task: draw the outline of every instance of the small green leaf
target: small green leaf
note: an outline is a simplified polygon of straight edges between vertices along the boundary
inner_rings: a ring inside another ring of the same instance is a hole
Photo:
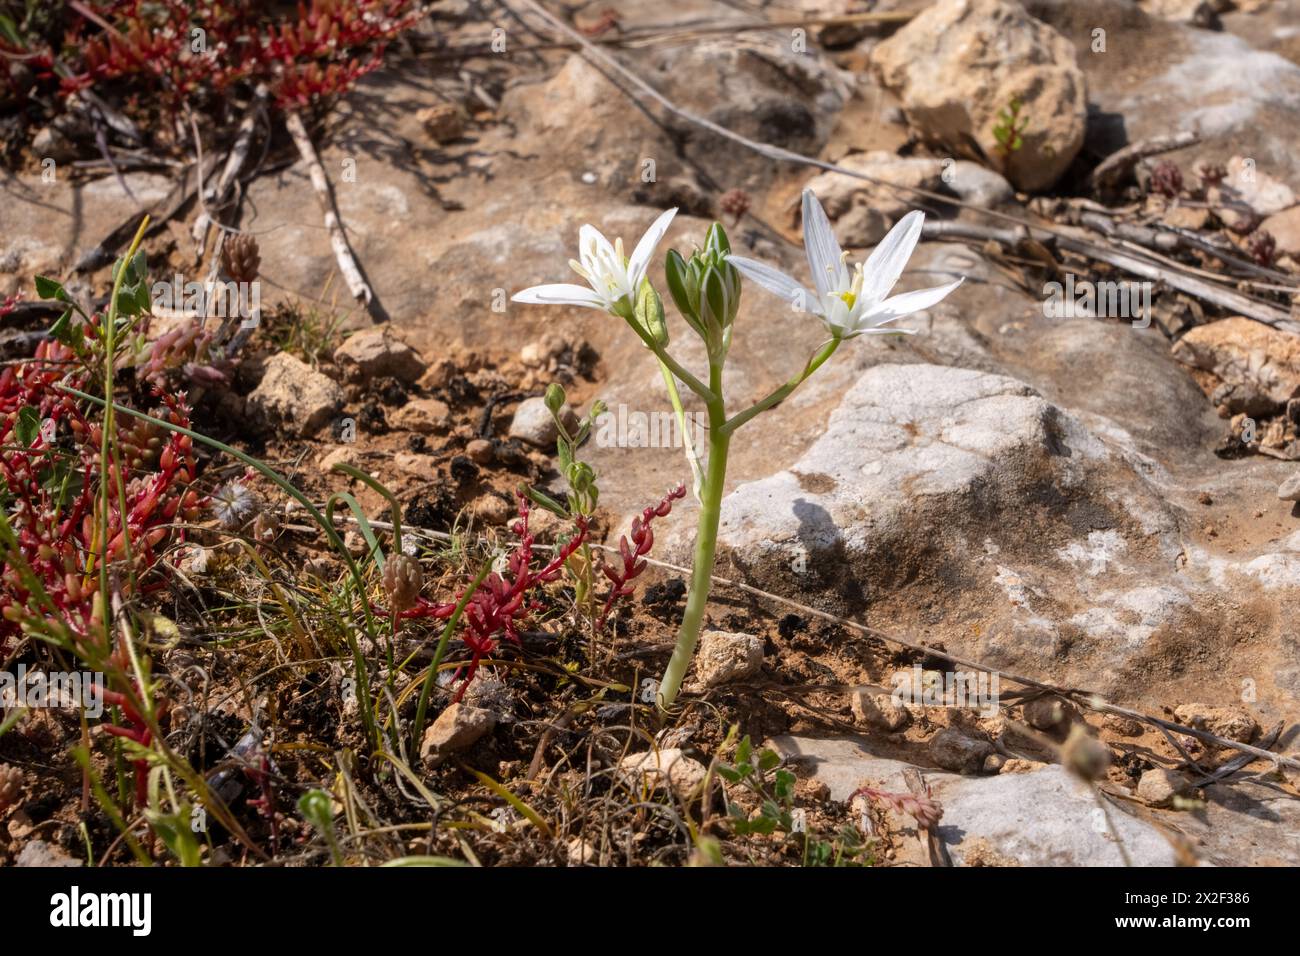
[[[23,406],[18,412],[15,427],[15,433],[21,446],[29,447],[33,444],[40,433],[40,416],[37,410],[29,406]]]
[[[35,285],[38,296],[44,300],[68,301],[67,294],[62,284],[56,280],[38,274],[35,278]]]
[[[548,496],[544,493],[532,487],[526,487],[525,493],[532,502],[546,510],[560,517],[567,517],[566,509],[552,498]]]
[[[49,335],[56,340],[66,345],[72,344],[72,329],[70,323],[72,313],[72,309],[66,309],[50,328]]]

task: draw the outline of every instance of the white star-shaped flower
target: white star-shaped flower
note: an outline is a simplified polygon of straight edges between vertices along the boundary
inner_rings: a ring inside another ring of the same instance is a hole
[[[805,249],[816,289],[815,293],[782,272],[757,261],[733,255],[727,258],[741,273],[764,288],[821,317],[831,335],[847,339],[862,334],[911,333],[915,330],[881,328],[897,319],[935,305],[961,284],[962,279],[942,286],[886,297],[900,276],[921,235],[924,216],[920,211],[910,212],[895,225],[866,260],[851,273],[822,206],[811,190],[804,190],[802,208]]]
[[[589,287],[573,284],[546,284],[525,289],[512,297],[512,301],[524,303],[572,305],[600,309],[626,318],[631,315],[639,289],[656,248],[668,229],[678,209],[674,208],[661,214],[640,239],[630,257],[625,257],[621,238],[611,244],[598,229],[588,224],[581,226],[579,237],[579,260],[569,260],[570,267],[588,283]]]

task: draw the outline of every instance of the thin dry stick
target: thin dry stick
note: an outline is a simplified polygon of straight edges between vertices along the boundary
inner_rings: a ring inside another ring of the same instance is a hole
[[[224,203],[247,159],[250,150],[257,117],[264,108],[269,92],[265,84],[258,84],[254,94],[254,100],[249,106],[238,128],[235,141],[216,185],[205,193],[200,193],[200,200],[203,207],[192,228],[192,238],[198,243],[197,256],[200,260],[205,252],[208,227],[215,221],[208,211],[208,202],[217,208]]]
[[[755,587],[714,575],[712,579],[714,584],[732,588],[791,607],[803,613],[839,624],[879,640],[899,646],[967,668],[997,674],[1002,679],[1067,697],[1095,712],[1118,714],[1210,743],[1268,760],[1275,764],[1300,769],[1300,760],[1266,750],[1106,702],[1100,695],[1084,689],[1052,684],[1015,674],[905,639]],[[652,565],[683,574],[690,574],[690,569],[646,556],[645,561]],[[592,546],[612,552],[617,550],[605,545]]]
[[[286,113],[286,126],[296,145],[302,158],[308,165],[311,181],[323,210],[325,223],[340,271],[354,299],[366,305],[371,304],[373,293],[363,277],[352,252],[339,218],[327,176],[298,111],[292,110]]]
[[[1199,132],[1183,131],[1170,135],[1158,136],[1136,142],[1120,149],[1105,158],[1089,175],[1089,185],[1096,189],[1113,187],[1126,177],[1141,160],[1151,156],[1184,148],[1199,142]]]
[[[1300,323],[1293,321],[1282,310],[1182,271],[1143,260],[1134,255],[1102,247],[1085,239],[1075,230],[1024,227],[1018,228],[1000,228],[955,221],[928,220],[923,226],[923,235],[929,239],[958,239],[978,241],[993,240],[1012,247],[1023,240],[1053,241],[1060,247],[1115,266],[1153,281],[1163,281],[1172,287],[1235,313],[1246,316],[1284,331],[1300,335]]]
[[[799,611],[849,628],[881,641],[899,646],[970,669],[999,674],[999,678],[1050,693],[1068,697],[1083,706],[1100,713],[1113,713],[1144,722],[1161,729],[1173,731],[1225,748],[1300,770],[1300,760],[1106,702],[1100,695],[1082,688],[1072,688],[1014,674],[980,662],[960,657],[923,644],[913,642],[750,585],[714,575],[710,577],[714,585],[728,587],[785,605]],[[420,534],[440,540],[453,540],[453,536],[446,533],[402,525],[404,534]],[[689,576],[691,569],[645,556],[647,564]],[[295,525],[291,529],[305,532],[318,532],[317,526]],[[617,554],[617,549],[604,544],[592,544],[594,548]],[[379,529],[392,528],[388,523],[372,520],[371,525]],[[336,516],[337,521],[359,523],[354,516]]]
[[[718,34],[733,34],[781,29],[862,24],[902,25],[914,18],[915,14],[908,12],[868,12],[838,16],[791,18],[750,23],[706,23],[695,26],[665,27],[648,27],[612,35],[586,38],[591,44],[605,46],[646,46],[658,43],[678,42]],[[492,38],[456,43],[423,59],[430,60],[467,59],[481,57],[491,46]],[[513,53],[562,49],[581,49],[579,41],[567,40],[512,47]]]

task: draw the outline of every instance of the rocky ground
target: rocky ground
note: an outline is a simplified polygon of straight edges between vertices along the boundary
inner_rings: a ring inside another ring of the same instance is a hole
[[[471,840],[485,862],[685,862],[693,849],[661,822],[636,823],[645,846],[623,845],[622,823],[596,826],[538,782],[563,777],[594,740],[617,774],[645,779],[658,758],[664,801],[690,793],[714,758],[729,757],[726,727],[771,746],[797,778],[794,803],[823,834],[854,826],[877,864],[1300,864],[1296,772],[1139,722],[1002,683],[1004,706],[995,712],[897,704],[888,697],[893,673],[953,666],[880,639],[881,634],[1278,753],[1293,753],[1300,710],[1300,316],[1290,307],[1300,273],[1300,2],[1068,0],[806,0],[778,5],[675,0],[548,8],[596,41],[655,30],[667,37],[599,48],[686,110],[749,138],[931,194],[922,195],[763,155],[671,114],[575,49],[533,48],[557,37],[528,7],[435,2],[425,45],[398,52],[340,105],[319,144],[343,224],[387,321],[380,324],[347,297],[305,164],[290,160],[248,182],[239,226],[259,239],[265,316],[229,393],[200,407],[197,427],[263,456],[316,495],[349,488],[373,519],[385,517],[381,496],[328,470],[340,460],[374,474],[397,494],[411,527],[504,538],[520,481],[555,486],[553,427],[538,411],[542,389],[558,380],[579,412],[594,398],[636,413],[668,410],[654,358],[611,316],[510,304],[510,293],[563,275],[582,222],[632,241],[663,207],[680,208],[665,244],[686,250],[720,217],[739,253],[802,273],[797,196],[811,184],[855,261],[910,207],[955,231],[930,234],[902,279],[911,288],[967,277],[944,303],[907,321],[917,336],[858,339],[732,447],[717,574],[769,594],[718,586],[709,612],[717,646],[701,660],[685,718],[649,732],[665,750],[630,766],[610,741],[643,676],[662,666],[681,606],[676,572],[654,568],[599,677],[617,682],[599,719],[575,710],[553,675],[502,670],[472,707],[443,713],[424,752],[427,782],[460,801],[507,806],[466,771],[480,769],[537,801],[556,839],[511,842],[487,829]],[[1211,243],[1157,251],[1267,305],[1273,325],[1178,287],[1159,265],[1150,323],[1123,316],[1048,316],[1046,282],[1134,278],[1045,242],[956,232],[1009,227],[988,211],[1035,224],[1084,229],[1088,216]],[[132,172],[47,185],[34,162],[8,177],[0,217],[0,293],[22,288],[33,273],[62,275],[134,210],[169,193],[167,174]],[[738,320],[725,390],[739,408],[788,378],[821,341],[822,328],[751,285]],[[585,452],[601,479],[599,531],[611,545],[636,514],[689,474],[681,449],[591,442]],[[278,741],[325,742],[347,716],[334,702],[292,715],[338,682],[325,664],[292,687],[262,686],[287,717]],[[73,829],[65,807],[17,807],[8,818],[8,857]],[[864,13],[899,14],[890,21],[810,25],[805,45],[787,28],[671,34],[695,26]],[[657,524],[656,559],[689,564],[695,511],[689,497]],[[1097,788],[1078,782],[1065,747],[1073,726],[1086,726],[1111,756]],[[930,832],[900,805],[864,802],[860,788],[915,795],[916,769],[944,814]],[[1188,132],[1195,142],[1136,161],[1102,184],[1092,171],[1123,147]],[[192,270],[194,245],[183,216],[154,238],[152,256]],[[1004,156],[991,129],[1017,96],[1027,119],[1021,147]],[[283,514],[279,547],[292,563],[327,559]],[[727,836],[727,859],[791,863],[789,852]],[[462,58],[447,51],[503,27],[506,51]],[[43,744],[0,742],[0,758],[31,767]],[[682,328],[673,349],[692,368],[704,355]],[[253,714],[245,700],[224,709],[234,738]],[[568,651],[524,649],[563,662]]]

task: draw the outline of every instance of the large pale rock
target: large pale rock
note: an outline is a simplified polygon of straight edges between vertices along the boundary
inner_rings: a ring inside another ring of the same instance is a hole
[[[1262,415],[1276,411],[1290,399],[1300,396],[1300,339],[1255,321],[1241,317],[1233,317],[1193,328],[1174,346],[1173,355],[1186,364],[1212,373],[1221,383],[1212,396],[1214,403],[1226,406],[1229,412]]]
[[[635,67],[680,106],[743,135],[799,151],[816,153],[825,142],[851,90],[849,80],[824,58],[797,53],[787,44],[780,45],[741,36],[642,50]],[[514,87],[503,98],[502,111],[525,135],[545,144],[549,154],[573,157],[604,186],[631,186],[648,197],[658,196],[678,178],[688,191],[699,191],[693,171],[679,161],[679,148],[661,127],[612,87],[606,77],[576,53],[553,78],[542,83]],[[772,176],[771,162],[708,132],[693,128],[684,150],[689,158],[725,164],[729,185],[754,185]],[[652,171],[644,161],[655,160]]]
[[[1276,177],[1294,189],[1300,189],[1300,152],[1294,148],[1294,131],[1300,123],[1300,66],[1228,33],[1206,30],[1145,15],[1131,0],[1025,0],[1026,9],[1071,39],[1087,78],[1090,110],[1086,150],[1102,157],[1128,144],[1194,129],[1200,136],[1198,143],[1166,156],[1188,171],[1196,160],[1227,164],[1233,155],[1252,158],[1256,168]]]
[[[1072,44],[1052,28],[1028,15],[1020,5],[1006,0],[939,0],[873,51],[872,62],[884,84],[899,95],[908,118],[928,138],[957,149],[973,142],[990,158],[997,155],[998,114],[1017,98],[1023,103],[1021,115],[1029,120],[1022,133],[1023,147],[1012,153],[1007,168],[1008,178],[1021,189],[1034,190],[1049,188],[1065,171],[1083,143],[1087,113],[1085,77],[1076,63]]]
[[[1062,677],[1060,621],[1082,614],[1067,655],[1094,659],[1077,677],[1095,687],[1115,679],[1114,667],[1139,651],[1159,628],[1176,623],[1190,602],[1177,583],[1153,576],[1146,591],[1135,587],[1130,572],[1151,562],[1152,576],[1177,554],[1177,520],[1128,453],[1112,447],[1024,383],[988,373],[930,365],[878,365],[866,371],[846,393],[816,441],[790,468],[740,486],[724,499],[718,540],[723,558],[760,586],[784,594],[796,587],[837,611],[852,613],[902,587],[919,586],[938,604],[970,601],[975,587],[982,590],[980,628],[959,625],[948,635],[1001,664],[1028,664]]]
[[[282,352],[271,357],[267,362],[262,380],[248,398],[249,406],[270,424],[284,427],[300,435],[310,436],[322,429],[343,408],[344,398],[342,390],[334,381],[288,353]]]
[[[1123,866],[1125,859],[1098,813],[1098,803],[1088,788],[1056,764],[1025,772],[970,777],[925,770],[923,779],[944,811],[937,833],[958,866],[983,861],[990,846],[1002,857],[1030,866]],[[873,756],[863,748],[866,742],[850,738],[817,739],[787,736],[774,739],[775,748],[796,766],[806,767],[814,778],[828,785],[833,800],[844,801],[864,783],[890,792],[909,792],[904,772],[912,768],[907,762]],[[1130,815],[1118,804],[1107,809],[1132,863],[1139,866],[1171,866],[1177,861],[1173,848],[1155,825]],[[924,843],[916,839],[896,841],[904,862],[926,864]],[[891,811],[887,814],[889,827],[896,832],[915,833],[915,821]]]

